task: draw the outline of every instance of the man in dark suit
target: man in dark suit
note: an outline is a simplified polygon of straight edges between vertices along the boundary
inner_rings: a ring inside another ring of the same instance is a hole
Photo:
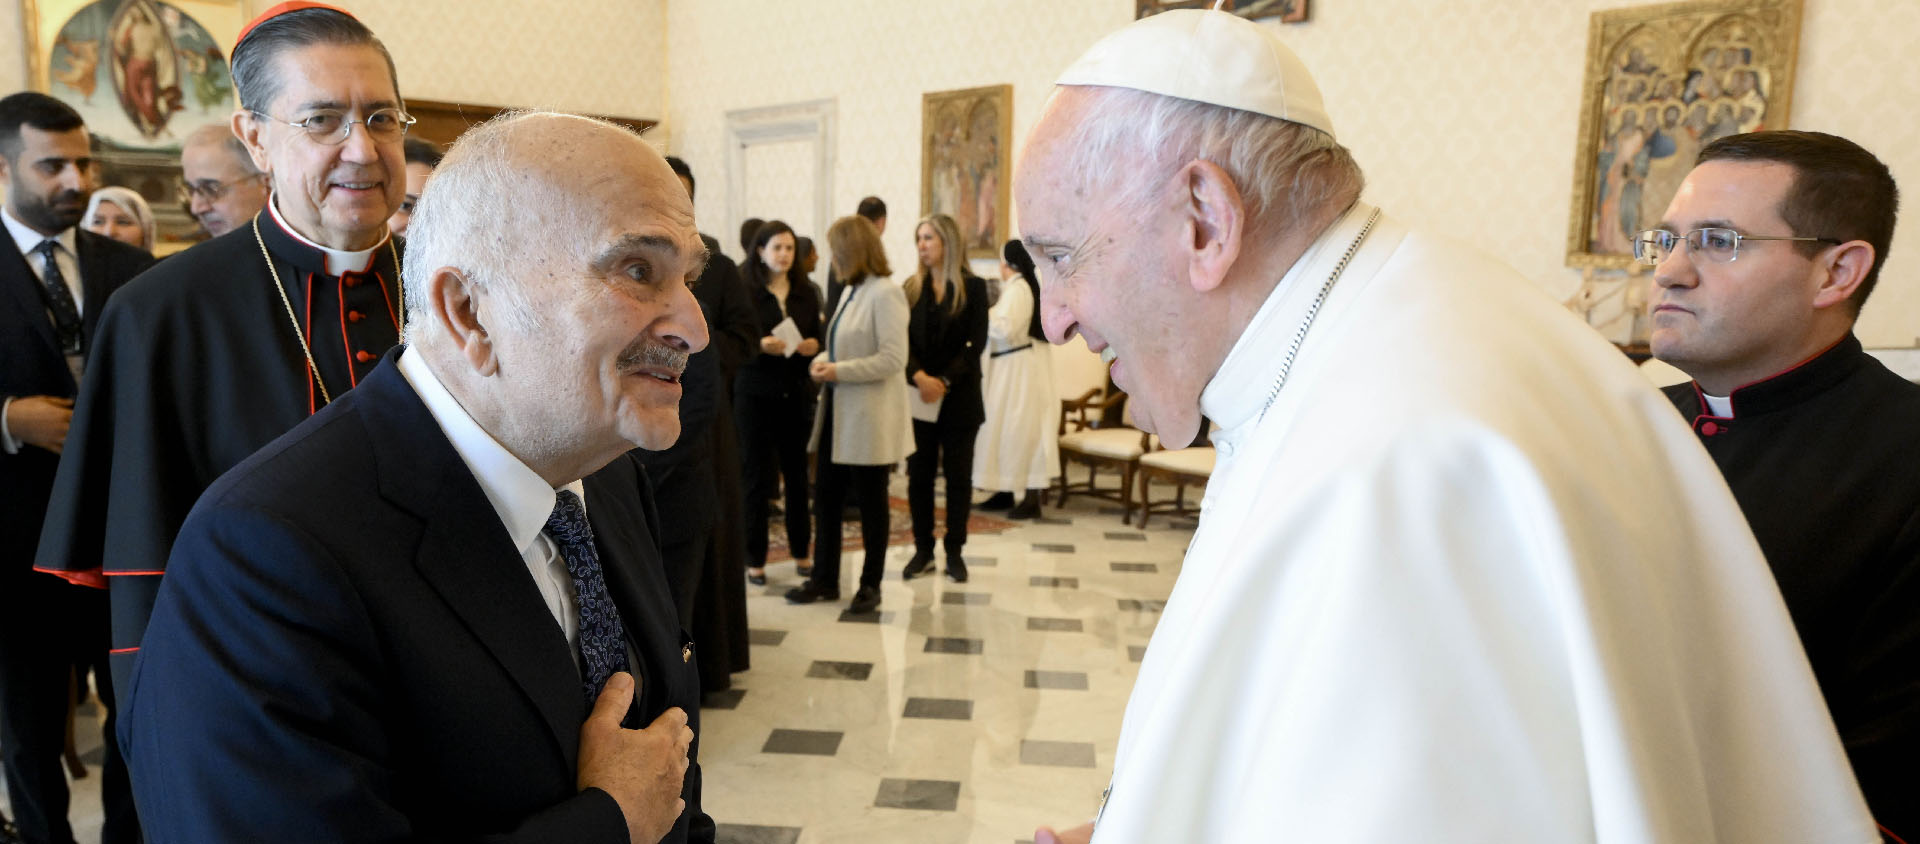
[[[7,787],[24,841],[62,843],[74,840],[67,820],[68,788],[61,764],[73,650],[57,645],[76,641],[105,655],[107,637],[106,595],[31,569],[84,360],[98,315],[109,294],[154,262],[145,251],[78,229],[93,187],[88,133],[80,116],[68,105],[40,93],[22,92],[0,99],[0,172],[6,180],[5,245],[0,254],[0,464],[0,636],[0,750]],[[109,738],[104,785],[109,842],[137,836],[124,769]],[[103,681],[100,692],[111,719],[115,710],[111,685]]]
[[[352,391],[227,473],[203,495],[181,529],[133,675],[122,733],[153,842],[466,840],[600,842],[713,841],[714,825],[701,810],[695,729],[700,681],[662,572],[655,505],[631,448],[666,449],[679,436],[680,373],[708,336],[689,286],[705,261],[689,202],[660,156],[636,135],[600,120],[523,112],[472,129],[451,149],[422,199],[404,256],[408,338]]]

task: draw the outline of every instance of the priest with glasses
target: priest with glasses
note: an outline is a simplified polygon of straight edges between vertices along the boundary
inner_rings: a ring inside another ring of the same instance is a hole
[[[402,249],[384,225],[405,194],[402,142],[409,125],[389,52],[367,27],[342,10],[309,1],[277,4],[241,31],[231,68],[240,103],[230,122],[256,165],[270,176],[271,196],[266,208],[224,235],[189,249],[125,286],[103,310],[35,564],[36,568],[111,590],[114,682],[125,687],[175,536],[201,492],[228,469],[357,385],[397,341],[403,315],[399,260]]]

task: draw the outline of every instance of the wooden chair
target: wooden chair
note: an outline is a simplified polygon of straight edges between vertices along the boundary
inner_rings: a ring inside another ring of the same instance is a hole
[[[1124,419],[1125,393],[1115,389],[1104,392],[1096,387],[1075,399],[1063,399],[1059,430],[1060,480],[1056,506],[1063,505],[1071,492],[1120,503],[1124,509],[1123,524],[1131,524],[1131,492],[1137,462],[1150,446],[1149,434],[1125,425],[1103,424],[1103,420]],[[1120,485],[1116,488],[1101,487],[1096,480],[1101,468],[1112,468],[1120,473]],[[1087,481],[1080,483],[1069,482],[1067,470],[1070,464],[1085,465],[1089,471]]]
[[[1156,513],[1185,516],[1197,515],[1197,510],[1186,505],[1183,494],[1187,485],[1205,488],[1215,464],[1215,450],[1208,446],[1195,446],[1176,450],[1155,450],[1141,456],[1137,463],[1138,504],[1142,515],[1139,527],[1144,530],[1151,514]],[[1175,484],[1174,498],[1155,501],[1150,499],[1149,488],[1153,479]]]

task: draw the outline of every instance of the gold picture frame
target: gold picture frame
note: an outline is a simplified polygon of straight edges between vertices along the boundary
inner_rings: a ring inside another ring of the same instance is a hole
[[[181,140],[201,125],[227,123],[235,106],[227,61],[240,28],[246,23],[247,3],[242,0],[20,0],[31,88],[66,102],[79,111],[94,139],[102,183],[130,187],[150,203],[156,223],[156,251],[165,254],[205,236],[198,224],[178,200]]]
[[[1802,15],[1802,0],[1692,0],[1686,2],[1600,11],[1591,15],[1567,242],[1567,265],[1576,268],[1624,269],[1632,264],[1630,236],[1657,223],[1703,144],[1732,133],[1787,128]]]
[[[1012,86],[1006,84],[923,94],[921,215],[948,214],[959,224],[969,259],[996,259],[1009,235]]]
[[[1282,23],[1305,23],[1308,19],[1309,0],[1136,0],[1136,18],[1141,18],[1161,12],[1176,9],[1211,9],[1217,6],[1221,9],[1249,19],[1275,19]]]

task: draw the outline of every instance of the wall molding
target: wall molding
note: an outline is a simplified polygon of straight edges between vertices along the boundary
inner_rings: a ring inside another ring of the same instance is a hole
[[[832,220],[833,194],[836,152],[837,99],[821,99],[793,103],[729,111],[725,113],[727,192],[727,232],[736,231],[749,215],[746,207],[748,194],[746,154],[751,145],[800,142],[809,144],[814,162],[813,217],[810,228],[796,227],[824,234]]]

